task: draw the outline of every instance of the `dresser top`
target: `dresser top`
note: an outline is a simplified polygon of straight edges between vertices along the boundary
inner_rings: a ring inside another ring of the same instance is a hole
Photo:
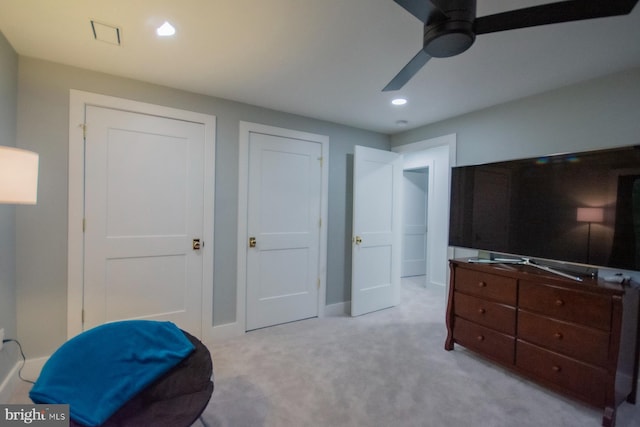
[[[621,284],[608,282],[601,279],[597,279],[587,275],[581,277],[582,281],[573,280],[531,266],[518,264],[470,262],[468,258],[463,259],[454,259],[449,262],[454,266],[458,266],[475,271],[499,275],[521,280],[529,280],[537,282],[541,282],[551,285],[555,285],[572,288],[578,290],[609,294],[624,294],[627,287]]]

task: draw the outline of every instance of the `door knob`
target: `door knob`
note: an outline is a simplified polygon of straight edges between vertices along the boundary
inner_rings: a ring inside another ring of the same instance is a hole
[[[249,247],[252,248],[256,247],[256,238],[254,237],[250,237],[249,240]]]
[[[355,236],[353,240],[356,245],[360,245],[362,242],[362,238],[359,236]]]
[[[195,237],[192,241],[192,249],[195,250],[200,250],[201,248],[201,243],[200,239],[196,238]]]

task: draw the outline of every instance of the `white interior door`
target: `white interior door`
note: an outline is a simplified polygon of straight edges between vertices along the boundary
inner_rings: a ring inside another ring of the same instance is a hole
[[[99,107],[86,106],[85,193],[84,330],[106,322],[128,319],[168,320],[197,336],[201,336],[201,310],[203,263],[202,252],[194,248],[193,240],[203,236],[204,164],[204,124]]]
[[[322,143],[255,132],[249,132],[249,168],[248,189],[247,246],[246,329],[250,330],[273,325],[318,316],[319,274],[322,180]]]
[[[427,234],[428,200],[428,170],[422,169],[420,170],[404,170],[403,175],[403,219],[402,258],[402,277],[425,275],[427,262]]]
[[[400,272],[401,206],[402,156],[396,153],[364,147],[356,146],[354,154],[353,201],[353,215],[352,286],[351,315],[356,316],[396,305],[399,301]]]

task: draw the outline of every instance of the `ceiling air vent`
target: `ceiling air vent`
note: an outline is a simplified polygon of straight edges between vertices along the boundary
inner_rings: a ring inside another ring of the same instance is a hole
[[[111,44],[119,46],[121,45],[121,32],[120,28],[115,26],[98,22],[94,20],[91,20],[91,25],[94,38],[96,40],[102,41]]]

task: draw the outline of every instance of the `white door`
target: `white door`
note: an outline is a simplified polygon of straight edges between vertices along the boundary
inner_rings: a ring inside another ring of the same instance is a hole
[[[202,254],[194,245],[194,239],[201,238],[203,233],[204,133],[203,124],[106,108],[86,106],[85,187],[84,318],[83,330],[107,322],[128,319],[168,320],[197,336],[201,336],[201,309],[203,266]]]
[[[356,146],[354,155],[353,202],[352,287],[351,316],[356,316],[396,305],[399,301],[400,271],[401,201],[402,158],[399,154],[360,146]]]
[[[427,246],[428,180],[428,174],[426,170],[405,170],[403,173],[403,219],[402,258],[402,277],[426,275],[427,253]]]
[[[248,330],[318,316],[321,199],[322,195],[322,143],[299,139],[252,132],[249,136],[249,164],[247,232],[247,294],[246,329]]]

